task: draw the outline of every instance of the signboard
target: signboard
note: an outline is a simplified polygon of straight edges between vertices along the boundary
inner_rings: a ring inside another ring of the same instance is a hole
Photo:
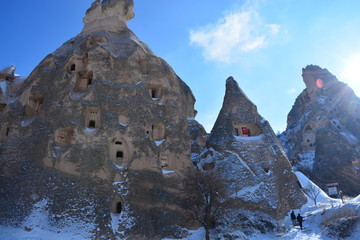
[[[328,187],[328,192],[329,196],[337,195],[338,194],[336,185],[335,187]]]

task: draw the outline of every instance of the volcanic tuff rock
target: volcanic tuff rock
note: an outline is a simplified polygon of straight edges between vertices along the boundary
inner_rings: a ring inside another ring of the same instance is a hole
[[[289,158],[295,166],[305,173],[326,191],[326,184],[333,183],[339,183],[339,187],[345,194],[356,195],[360,194],[360,124],[360,101],[351,88],[341,82],[327,70],[313,65],[311,65],[302,70],[303,81],[307,86],[297,98],[288,116],[286,132],[285,130],[280,137]]]
[[[188,229],[199,227],[199,222],[195,221],[188,203],[188,186],[184,186],[187,174],[195,170],[193,162],[206,171],[217,170],[226,182],[228,195],[223,203],[228,220],[238,221],[244,218],[244,211],[256,211],[261,219],[266,212],[266,219],[283,217],[289,209],[299,207],[305,200],[283,151],[269,124],[257,112],[256,106],[247,98],[233,79],[229,77],[223,107],[209,137],[201,125],[194,118],[196,114],[194,107],[195,99],[189,87],[180,79],[166,62],[157,56],[128,29],[125,23],[133,17],[133,0],[96,0],[84,16],[84,27],[81,33],[68,41],[42,61],[25,81],[17,81],[14,72],[4,71],[0,72],[1,91],[0,179],[2,186],[0,198],[0,224],[22,224],[24,219],[41,206],[51,224],[60,228],[75,227],[92,234],[92,239],[138,239],[185,238]]]
[[[83,30],[81,34],[90,34],[88,33],[104,30],[118,33],[122,31],[127,28],[126,23],[134,17],[134,13],[133,8],[134,4],[132,0],[124,0],[120,1],[116,0],[96,0],[87,11],[85,16],[83,20],[85,25]]]
[[[165,236],[181,237],[181,227],[190,227],[192,223],[180,196],[176,193],[184,188],[180,181],[184,170],[192,166],[190,136],[188,129],[188,118],[194,118],[194,98],[190,89],[163,59],[159,58],[126,27],[125,22],[132,17],[132,1],[104,1],[95,1],[84,18],[85,25],[81,34],[68,41],[42,61],[33,71],[16,94],[4,99],[1,117],[1,182],[5,189],[1,196],[1,222],[18,222],[29,213],[34,203],[45,200],[50,216],[56,216],[56,221],[65,224],[66,219],[73,218],[78,222],[93,222],[94,239],[105,239],[128,236],[138,239],[155,239]],[[109,228],[111,220],[116,223],[113,229]],[[15,208],[20,212],[14,214]]]
[[[228,196],[225,200],[225,205],[235,211],[241,209],[264,212],[275,218],[283,218],[290,209],[299,208],[306,200],[297,182],[297,178],[291,169],[291,165],[287,159],[282,147],[268,122],[263,119],[257,112],[257,108],[247,97],[232,77],[229,77],[226,81],[226,92],[222,108],[219,114],[215,124],[208,138],[208,149],[205,149],[199,156],[199,165],[205,168],[209,166],[213,166],[214,170],[219,172],[223,179],[227,182],[228,188]],[[233,222],[237,222],[236,218]]]

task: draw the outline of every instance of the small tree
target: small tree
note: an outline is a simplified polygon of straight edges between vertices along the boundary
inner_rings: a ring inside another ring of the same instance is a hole
[[[317,198],[320,193],[320,189],[317,186],[310,183],[309,183],[307,187],[303,189],[310,199],[311,198],[314,202],[315,206],[317,206]]]
[[[187,174],[186,187],[189,193],[191,193],[187,195],[187,204],[191,206],[191,210],[195,219],[205,228],[206,236],[206,240],[210,240],[210,230],[215,228],[216,224],[216,221],[219,217],[222,197],[225,195],[226,186],[223,180],[215,170],[196,170]]]

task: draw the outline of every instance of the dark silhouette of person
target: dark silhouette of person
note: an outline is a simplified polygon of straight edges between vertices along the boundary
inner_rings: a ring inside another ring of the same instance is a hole
[[[300,226],[301,231],[302,230],[302,226],[303,218],[300,214],[300,212],[297,216],[297,220]]]
[[[294,211],[292,211],[290,215],[293,225],[294,227],[296,224],[296,217]]]

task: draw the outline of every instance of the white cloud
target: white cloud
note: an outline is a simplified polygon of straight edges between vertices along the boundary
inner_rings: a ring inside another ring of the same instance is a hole
[[[257,11],[250,9],[246,11],[240,11],[229,13],[215,24],[210,24],[199,29],[190,31],[190,43],[198,46],[202,48],[205,59],[229,63],[233,58],[242,53],[256,50],[265,47],[268,43],[270,37],[277,35],[280,30],[280,25],[274,24],[265,24],[261,19]]]
[[[288,94],[292,94],[296,92],[296,89],[295,88],[291,88],[287,90],[286,93]]]
[[[273,35],[277,35],[279,33],[280,29],[280,25],[276,24],[267,24],[267,25],[269,29],[271,34]]]

